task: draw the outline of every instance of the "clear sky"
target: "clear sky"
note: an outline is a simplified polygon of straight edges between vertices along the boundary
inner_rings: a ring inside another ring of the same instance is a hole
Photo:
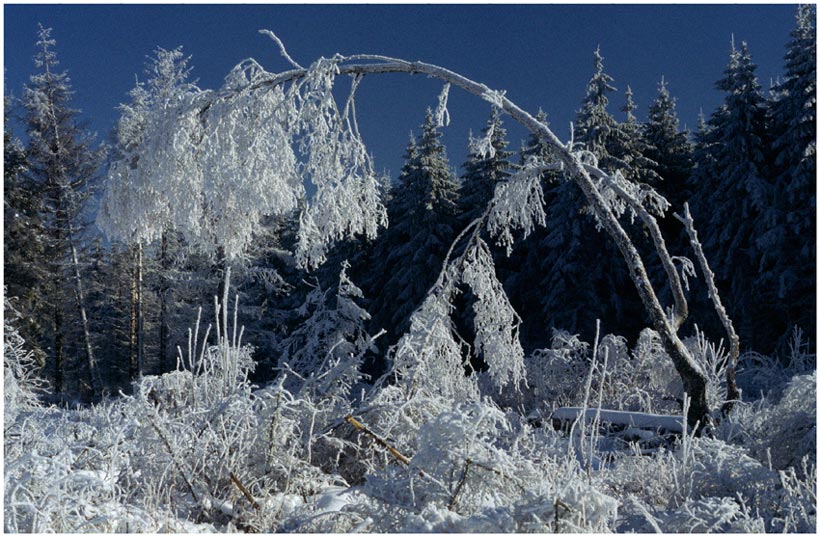
[[[612,96],[610,110],[619,119],[626,84],[634,89],[638,119],[643,120],[663,75],[676,99],[682,123],[694,128],[701,108],[708,116],[723,99],[714,86],[726,66],[731,39],[748,42],[762,87],[783,73],[783,55],[794,21],[795,5],[420,5],[4,5],[5,91],[19,97],[34,68],[32,59],[38,23],[52,27],[62,67],[69,71],[76,93],[76,104],[92,129],[104,140],[116,121],[116,106],[125,100],[137,74],[141,76],[145,59],[157,45],[167,49],[182,45],[191,58],[201,88],[217,88],[233,65],[251,56],[272,72],[289,68],[272,41],[256,32],[261,28],[271,29],[282,39],[292,56],[305,66],[321,55],[375,53],[439,64],[500,90],[531,113],[543,107],[559,137],[566,139],[593,69],[593,50],[600,44],[606,68],[619,91]],[[364,79],[357,97],[361,131],[379,170],[386,169],[397,177],[410,130],[418,131],[426,107],[435,105],[441,85],[431,80],[397,73]],[[489,114],[488,104],[453,89],[450,96],[451,126],[444,131],[452,166],[460,167],[466,154],[467,132],[481,130]],[[518,149],[527,133],[511,127],[508,133],[512,148]]]

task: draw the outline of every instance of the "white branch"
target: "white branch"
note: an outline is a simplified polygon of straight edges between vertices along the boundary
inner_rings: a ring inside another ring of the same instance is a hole
[[[266,29],[260,29],[259,32],[261,34],[266,35],[272,39],[278,46],[280,50],[281,55],[293,66],[298,69],[305,69],[295,61],[287,52],[284,45],[280,39],[271,31]]]
[[[727,382],[727,400],[724,410],[730,410],[733,402],[740,399],[740,393],[735,382],[734,375],[739,354],[739,338],[734,329],[732,321],[721,301],[714,279],[714,274],[711,269],[706,258],[694,227],[693,219],[689,210],[688,201],[684,205],[684,217],[674,213],[675,218],[684,224],[704,276],[710,298],[728,336],[730,343],[730,361],[726,368]]]

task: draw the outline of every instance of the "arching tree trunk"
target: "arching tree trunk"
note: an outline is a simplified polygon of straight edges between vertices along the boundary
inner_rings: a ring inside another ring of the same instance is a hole
[[[710,413],[706,399],[707,378],[676,333],[688,309],[677,281],[678,277],[669,255],[661,241],[653,233],[653,239],[664,264],[676,303],[673,318],[669,319],[656,294],[648,277],[644,263],[632,241],[599,191],[580,157],[569,144],[563,144],[547,126],[516,105],[501,92],[492,90],[488,87],[442,67],[421,62],[415,62],[375,55],[356,55],[347,57],[336,56],[336,74],[362,76],[373,74],[402,72],[412,74],[421,73],[461,88],[503,110],[533,133],[546,145],[552,148],[574,182],[578,185],[603,228],[617,246],[627,264],[632,281],[651,320],[652,326],[660,335],[664,348],[671,358],[691,401],[686,421],[692,426],[705,424]],[[263,30],[277,42],[283,54],[296,69],[273,75],[242,90],[243,94],[267,87],[274,87],[297,81],[307,75],[308,71],[293,61],[285,51],[280,40],[269,31]],[[223,94],[198,110],[201,116],[207,113],[214,101],[229,102],[235,94]],[[595,168],[602,176],[607,174]]]

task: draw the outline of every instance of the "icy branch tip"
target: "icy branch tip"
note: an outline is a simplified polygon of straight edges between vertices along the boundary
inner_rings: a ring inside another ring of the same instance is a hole
[[[278,46],[280,50],[281,55],[292,65],[298,69],[305,69],[295,61],[287,52],[284,45],[280,39],[272,31],[265,29],[260,29],[259,32],[261,34],[266,35],[272,39]]]

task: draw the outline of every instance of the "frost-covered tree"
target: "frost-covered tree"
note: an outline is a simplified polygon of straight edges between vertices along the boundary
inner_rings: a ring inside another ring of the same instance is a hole
[[[585,148],[593,154],[602,167],[610,168],[618,162],[613,159],[608,150],[611,139],[615,132],[617,122],[607,109],[609,101],[608,94],[617,90],[612,86],[613,78],[604,72],[603,59],[599,46],[594,53],[594,73],[587,85],[586,94],[582,102],[582,106],[577,115],[575,127],[575,140],[584,144]]]
[[[646,155],[653,149],[644,135],[643,125],[639,123],[634,113],[637,107],[634,102],[631,87],[627,86],[625,93],[625,103],[621,110],[625,113],[625,121],[618,124],[611,143],[611,153],[617,156],[624,166],[621,170],[623,177],[630,181],[649,184],[657,187],[661,179],[656,171],[657,163]]]
[[[169,249],[176,243],[168,200],[159,195],[152,171],[152,164],[141,156],[146,134],[158,116],[174,114],[198,89],[189,80],[191,67],[181,48],[170,50],[157,48],[145,66],[146,83],[138,82],[129,93],[129,102],[120,105],[121,114],[115,131],[116,151],[109,169],[105,193],[97,221],[98,225],[107,235],[124,240],[133,251],[131,328],[133,344],[131,350],[134,374],[140,376],[144,369],[145,329],[146,261],[144,252],[152,243],[157,242],[158,269],[156,280],[159,301],[158,324],[158,361],[161,368],[170,369],[173,356],[170,346],[171,260],[174,255]],[[179,170],[178,180],[184,180],[185,171]]]
[[[21,314],[16,326],[24,340],[42,363],[44,358],[42,347],[44,334],[40,319],[48,314],[44,306],[42,290],[45,277],[44,267],[47,263],[44,254],[46,242],[38,210],[40,197],[37,186],[26,173],[26,156],[23,144],[10,129],[9,116],[14,102],[10,96],[4,96],[4,231],[4,283],[7,295],[16,298],[15,309]]]
[[[26,132],[28,136],[27,157],[29,178],[36,184],[41,196],[38,206],[39,215],[48,241],[45,250],[49,263],[44,292],[48,306],[52,311],[52,325],[50,330],[52,367],[55,372],[54,389],[59,392],[63,387],[63,370],[68,366],[66,340],[75,332],[71,326],[75,321],[79,326],[82,353],[85,357],[86,373],[85,381],[92,394],[99,390],[99,373],[95,359],[85,302],[85,293],[81,263],[83,233],[87,226],[84,213],[86,201],[92,193],[102,153],[92,148],[92,140],[79,126],[76,110],[71,108],[72,89],[67,72],[58,72],[58,62],[50,29],[40,26],[35,63],[39,72],[33,76],[24,93]]]
[[[648,145],[646,149],[646,157],[655,162],[658,175],[663,179],[663,183],[657,186],[673,206],[678,206],[689,197],[684,192],[693,165],[692,156],[693,146],[688,140],[688,134],[681,131],[676,111],[676,101],[670,95],[665,78],[662,78],[658,86],[658,95],[648,108],[648,120],[643,126],[643,132]]]
[[[620,175],[600,168],[588,149],[562,143],[551,130],[497,91],[439,66],[374,55],[340,56],[316,61],[309,69],[301,66],[288,55],[279,39],[269,31],[263,32],[275,40],[292,69],[270,74],[250,59],[233,70],[221,92],[203,92],[182,111],[173,128],[152,131],[149,157],[166,166],[182,164],[196,176],[203,168],[208,170],[207,178],[222,177],[219,166],[202,166],[207,161],[226,167],[282,173],[283,166],[271,167],[273,156],[281,149],[285,155],[298,134],[303,161],[294,183],[285,182],[279,192],[294,195],[300,192],[301,180],[311,180],[317,193],[307,200],[301,218],[296,258],[304,267],[321,263],[331,242],[359,233],[373,235],[385,217],[355,119],[355,91],[364,76],[389,72],[422,73],[446,82],[435,115],[437,125],[446,115],[446,96],[452,84],[505,111],[554,149],[567,175],[581,191],[588,211],[617,246],[650,320],[692,400],[687,418],[691,424],[704,423],[710,408],[706,399],[707,378],[677,334],[688,313],[681,279],[661,235],[654,215],[661,215],[669,206],[652,188],[639,189]],[[490,332],[485,339],[477,333],[476,343],[510,351],[489,365],[488,373],[498,388],[523,376],[514,349],[519,322],[514,311],[502,307],[506,298],[496,277],[490,275],[477,230],[485,226],[491,235],[511,249],[515,233],[526,235],[544,221],[543,198],[540,179],[544,166],[526,166],[497,189],[489,211],[463,231],[460,240],[469,232],[468,246],[455,264],[458,278],[478,284],[496,308],[495,320],[477,315],[475,324]],[[643,221],[661,258],[673,293],[674,305],[663,307],[649,279],[642,256],[618,219],[626,213]],[[274,101],[277,106],[262,108],[294,118],[285,125],[264,120],[257,129],[243,128],[232,136],[213,137],[210,129],[245,117],[260,104]],[[225,252],[238,253],[254,224],[256,211],[245,211],[244,216],[253,224],[240,230],[230,230],[230,219],[217,210],[210,222],[220,237],[233,240]],[[352,75],[352,90],[345,105],[337,107],[332,89],[338,75]],[[253,140],[273,141],[273,151],[232,151],[249,145],[236,143],[253,132]],[[245,174],[230,175],[231,186],[243,192],[267,183],[264,179],[247,186]],[[480,276],[468,277],[470,264],[465,256],[477,255]],[[155,143],[178,137],[186,140],[186,144]],[[250,204],[261,212],[271,209],[257,200]],[[192,238],[206,229],[211,226],[187,229]],[[430,310],[435,316],[449,313],[449,307]],[[196,206],[184,213],[196,217],[201,213]],[[192,189],[205,195],[197,199],[208,199],[212,192]],[[425,165],[424,151],[419,151],[421,167]],[[425,330],[425,322],[416,323],[416,329]]]
[[[387,330],[385,343],[392,345],[408,327],[410,315],[419,305],[440,271],[449,246],[457,234],[457,224],[459,187],[450,167],[434,114],[428,109],[419,140],[410,139],[405,156],[406,160],[397,184],[392,191],[393,197],[387,210],[392,224],[376,248],[377,269],[384,275],[373,309],[375,328]]]
[[[507,150],[506,130],[502,127],[501,112],[494,108],[481,137],[476,139],[470,138],[468,157],[463,166],[464,172],[461,179],[461,187],[459,203],[461,207],[462,219],[468,223],[478,217],[483,213],[492,197],[497,184],[509,177],[512,166],[508,158],[513,154]]]
[[[769,303],[778,305],[777,311],[768,316],[781,333],[772,334],[773,338],[783,338],[795,324],[805,327],[815,325],[816,233],[816,47],[815,9],[811,4],[797,7],[796,26],[787,45],[784,80],[774,90],[775,98],[771,106],[774,191],[771,204],[776,212],[775,224],[756,238],[762,257],[757,292],[765,292]]]
[[[588,240],[600,233],[596,220],[588,214],[583,194],[572,181],[561,181],[548,195],[553,198],[547,208],[546,235],[538,250],[543,270],[541,277],[541,313],[548,326],[580,333],[588,340],[594,336],[596,320],[601,319],[610,324],[605,330],[636,336],[644,325],[638,296],[631,289],[627,268],[619,264],[601,263],[601,259],[618,256],[616,244]],[[587,90],[576,120],[575,143],[585,151],[586,158],[612,173],[618,172],[625,180],[635,180],[637,174],[631,172],[630,161],[642,159],[630,136],[637,133],[638,127],[633,117],[632,127],[622,127],[608,111],[608,93],[615,91],[612,78],[604,72],[600,50],[595,50],[594,72],[587,86]]]
[[[768,178],[766,136],[766,104],[754,72],[756,67],[752,62],[748,48],[744,42],[739,49],[733,45],[724,77],[715,84],[725,95],[724,103],[709,118],[709,129],[701,138],[705,144],[697,152],[698,164],[692,178],[695,194],[693,212],[698,219],[704,222],[703,237],[704,251],[714,260],[718,287],[725,290],[729,311],[740,317],[740,336],[753,344],[758,342],[752,321],[763,306],[755,296],[753,287],[762,255],[756,241],[774,221],[770,204],[772,189]]]
[[[280,369],[287,375],[294,377],[286,384],[296,391],[303,388],[309,389],[316,397],[349,396],[362,375],[361,368],[367,351],[371,350],[372,340],[365,327],[371,315],[356,302],[364,298],[362,292],[346,275],[350,264],[343,262],[335,289],[325,290],[318,286],[309,293],[305,302],[298,311],[303,321],[285,340],[282,345],[284,352]],[[336,294],[329,296],[332,290]]]

